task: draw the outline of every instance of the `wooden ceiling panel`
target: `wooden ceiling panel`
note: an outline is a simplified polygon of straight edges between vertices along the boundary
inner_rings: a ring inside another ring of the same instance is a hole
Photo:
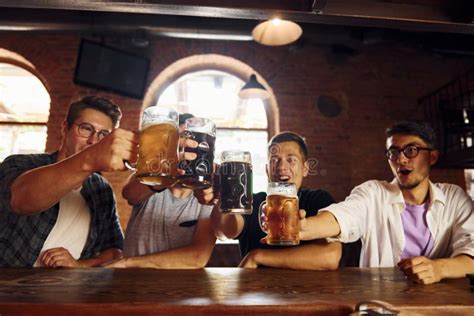
[[[257,0],[259,1],[251,0],[180,0],[176,1],[168,0],[154,0],[145,2],[148,3],[177,5],[207,6],[215,7],[236,8],[263,9],[298,11],[310,11],[312,6],[313,0]]]
[[[380,2],[398,3],[401,4],[412,4],[428,6],[437,7],[441,7],[444,2],[446,2],[446,0],[377,0]]]
[[[474,11],[469,9],[474,5],[474,0],[360,0],[192,0],[128,0],[76,0],[72,1],[56,0],[27,0],[5,1],[0,0],[0,30],[47,30],[56,31],[62,28],[70,29],[70,14],[77,23],[76,30],[85,27],[103,29],[104,17],[111,28],[119,26],[136,28],[146,16],[153,20],[149,27],[170,27],[181,28],[185,23],[187,28],[195,29],[210,28],[226,32],[237,28],[246,32],[259,22],[276,16],[303,24],[319,24],[382,28],[429,32],[474,34],[474,23],[469,23]],[[450,4],[466,4],[471,6],[463,10],[457,10],[463,14],[459,16],[451,15],[441,5],[446,1]],[[173,19],[179,19],[178,23],[173,24]],[[58,17],[51,19],[48,14]],[[92,18],[84,19],[86,15]],[[171,25],[163,22],[170,21]]]

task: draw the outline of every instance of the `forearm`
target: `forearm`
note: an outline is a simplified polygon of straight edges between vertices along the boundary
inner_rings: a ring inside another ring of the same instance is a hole
[[[65,195],[73,189],[79,187],[82,183],[92,172],[82,162],[84,155],[79,154],[54,164],[45,166],[28,171],[19,176],[13,183],[11,187],[11,200],[10,204],[14,212],[26,215],[37,213],[45,210],[51,207],[55,204]]]
[[[110,248],[100,252],[97,256],[90,258],[86,259],[78,260],[79,267],[92,267],[99,266],[105,263],[113,260],[120,259],[122,256],[122,252],[120,249],[116,248]]]
[[[460,255],[455,257],[449,258],[436,259],[434,260],[438,266],[440,270],[441,279],[450,278],[460,278],[464,276],[469,273],[474,273],[474,259],[466,255]]]
[[[308,217],[301,221],[300,238],[302,240],[311,240],[320,239],[338,236],[341,233],[339,224],[334,216],[329,212],[324,212],[320,211],[318,215],[314,216]]]
[[[130,257],[122,259],[125,267],[153,268],[160,269],[197,269],[205,267],[211,255],[213,247],[197,247],[192,245],[185,247],[179,248],[152,254],[134,257]]]
[[[136,205],[141,203],[146,200],[155,193],[147,185],[140,183],[137,179],[136,181],[135,175],[131,175],[128,180],[122,191],[122,195],[127,201],[131,205]],[[156,186],[155,190],[159,190],[160,188]]]
[[[242,216],[237,214],[224,214],[219,210],[218,206],[215,206],[212,212],[211,217],[212,226],[216,237],[221,240],[229,239],[233,239],[237,237],[241,232],[243,228],[244,224],[244,220]]]
[[[315,241],[313,243],[290,248],[280,249],[257,249],[255,255],[256,264],[270,267],[303,270],[337,270],[341,256],[341,244],[337,242],[331,243],[327,243],[323,241]]]

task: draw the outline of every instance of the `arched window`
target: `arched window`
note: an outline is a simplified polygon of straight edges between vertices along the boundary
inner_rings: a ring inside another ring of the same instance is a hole
[[[216,123],[218,131],[216,142],[216,157],[220,158],[221,150],[232,149],[247,150],[252,153],[254,176],[253,192],[265,191],[267,180],[265,169],[267,154],[266,150],[268,138],[279,132],[279,113],[276,99],[270,86],[252,67],[232,57],[216,54],[201,54],[183,58],[169,65],[153,80],[146,93],[142,109],[157,104],[164,104],[173,106],[181,113],[189,112],[195,115],[213,119]],[[266,101],[257,100],[243,101],[238,98],[238,92],[242,87],[251,74],[256,74],[259,80],[269,93],[270,97]]]
[[[216,144],[216,162],[220,163],[220,156],[223,150],[246,150],[251,152],[254,176],[253,183],[253,191],[258,192],[266,190],[267,177],[265,171],[265,166],[267,157],[268,127],[268,121],[264,103],[259,99],[242,100],[238,97],[238,93],[244,83],[241,79],[224,71],[210,70],[200,70],[183,75],[170,84],[158,98],[156,104],[175,107],[181,113],[191,113],[196,116],[209,118],[214,121],[217,127]]]
[[[0,62],[0,162],[4,160],[8,155],[23,153],[35,153],[44,152],[46,143],[47,129],[46,124],[48,119],[50,104],[50,97],[48,92],[42,82],[35,75],[21,67],[11,63],[4,62]]]

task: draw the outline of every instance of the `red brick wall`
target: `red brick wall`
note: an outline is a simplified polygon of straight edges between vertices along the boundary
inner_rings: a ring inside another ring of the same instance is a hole
[[[450,58],[434,55],[395,43],[381,43],[366,47],[357,55],[341,59],[334,59],[328,45],[306,45],[297,50],[264,47],[252,42],[234,42],[187,40],[158,38],[151,41],[151,46],[138,52],[151,58],[149,84],[165,67],[179,59],[196,54],[220,54],[236,58],[248,64],[261,74],[272,87],[279,105],[281,130],[289,130],[302,134],[308,140],[310,157],[317,159],[316,174],[306,179],[306,187],[322,187],[332,193],[337,200],[343,199],[355,185],[369,179],[391,179],[391,174],[383,155],[385,139],[384,129],[396,120],[420,117],[422,112],[417,108],[417,99],[462,73],[474,63],[474,57],[464,57]],[[101,94],[109,97],[121,105],[124,115],[121,127],[136,130],[142,101],[75,85],[72,81],[80,36],[31,35],[16,33],[0,33],[0,47],[19,53],[33,63],[48,82],[51,99],[51,107],[48,131],[47,151],[58,147],[61,138],[59,125],[71,100],[87,94]],[[127,224],[130,208],[120,197],[122,184],[129,173],[124,172],[105,175],[111,182],[119,199],[118,206],[123,226]],[[340,115],[334,118],[327,118],[319,113],[316,102],[321,94],[332,96],[338,100],[343,109]],[[433,175],[434,180],[451,182],[464,186],[463,170],[436,170]]]

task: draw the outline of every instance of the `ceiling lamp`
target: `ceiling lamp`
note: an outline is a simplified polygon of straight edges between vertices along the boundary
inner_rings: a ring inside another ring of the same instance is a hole
[[[265,21],[259,24],[253,29],[252,34],[253,39],[257,42],[264,45],[271,46],[277,46],[286,45],[291,43],[295,41],[302,35],[302,31],[301,27],[297,24],[291,21],[276,18],[271,20]]]
[[[243,86],[239,92],[239,97],[243,99],[247,99],[256,98],[265,99],[269,98],[269,93],[263,85],[260,82],[259,83],[255,74],[251,74],[249,81]]]

